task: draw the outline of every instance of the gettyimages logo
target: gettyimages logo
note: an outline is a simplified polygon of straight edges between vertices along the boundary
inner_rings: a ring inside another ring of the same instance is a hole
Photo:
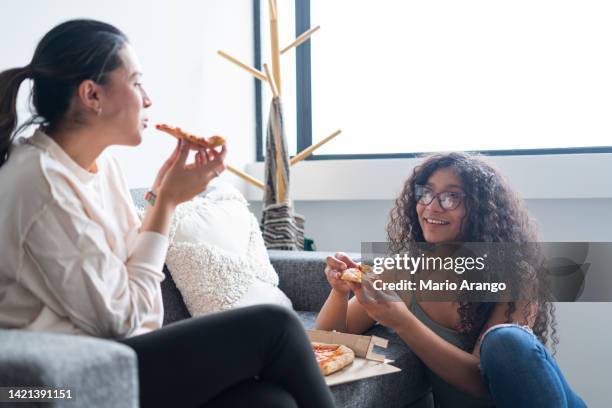
[[[423,300],[432,301],[500,302],[523,301],[531,296],[528,292],[534,288],[546,288],[551,301],[573,302],[612,301],[612,243],[556,242],[515,244],[511,243],[455,243],[435,245],[424,243],[414,243],[400,253],[394,253],[389,250],[389,242],[362,242],[362,262],[373,267],[363,285],[364,289],[371,292],[373,299],[378,295],[374,292],[384,293],[385,299],[398,300],[413,292]]]
[[[485,268],[485,262],[487,255],[473,257],[469,256],[440,256],[430,255],[426,256],[424,252],[417,256],[411,256],[406,253],[401,254],[396,254],[391,257],[375,257],[373,260],[373,265],[372,269],[375,274],[381,274],[387,269],[404,270],[414,275],[417,271],[424,270],[441,270],[452,271],[458,274],[462,274],[468,271],[476,270],[481,271]]]

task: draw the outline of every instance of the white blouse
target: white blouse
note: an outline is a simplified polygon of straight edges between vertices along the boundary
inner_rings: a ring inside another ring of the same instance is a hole
[[[39,130],[30,138],[20,140],[14,147],[8,160],[0,169],[0,328],[14,328],[91,335],[110,338],[121,338],[141,334],[162,326],[163,308],[160,284],[164,277],[162,270],[168,247],[168,237],[154,232],[140,232],[140,223],[125,180],[116,161],[104,153],[96,161],[97,173],[92,173],[79,166],[46,134]]]

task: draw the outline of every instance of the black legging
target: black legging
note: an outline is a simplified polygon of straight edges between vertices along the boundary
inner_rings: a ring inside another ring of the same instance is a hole
[[[263,407],[334,407],[333,398],[324,381],[312,352],[310,343],[298,318],[292,312],[277,306],[263,305],[234,310],[180,321],[146,334],[120,341],[135,350],[138,356],[138,367],[140,386],[140,400],[142,408],[157,407],[242,407],[246,406]]]

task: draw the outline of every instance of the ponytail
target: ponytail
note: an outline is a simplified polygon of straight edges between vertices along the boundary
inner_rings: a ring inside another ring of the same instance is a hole
[[[81,82],[85,80],[92,80],[104,86],[108,80],[108,74],[121,66],[122,62],[119,52],[128,41],[126,35],[112,25],[98,21],[86,19],[78,19],[64,22],[51,29],[39,42],[29,65],[22,68],[10,69],[0,73],[0,167],[8,160],[13,139],[21,130],[31,125],[38,124],[49,130],[57,129],[59,125],[66,117],[73,95]],[[21,84],[26,78],[31,78],[33,82],[30,104],[34,109],[34,116],[24,123],[16,130],[18,122],[17,113],[17,95]]]
[[[0,73],[0,166],[2,166],[8,159],[15,129],[18,121],[17,112],[17,97],[20,86],[23,81],[31,76],[31,71],[29,66],[22,68],[16,68],[7,70]]]

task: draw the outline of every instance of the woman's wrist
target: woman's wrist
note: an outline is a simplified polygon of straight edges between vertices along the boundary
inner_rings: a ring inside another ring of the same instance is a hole
[[[174,210],[178,204],[166,194],[165,195],[163,191],[158,191],[157,193],[153,192],[156,196],[155,202],[155,206],[161,206],[159,207],[163,209],[166,210],[175,211]]]
[[[140,230],[143,232],[150,231],[159,233],[168,236],[169,228],[173,213],[176,207],[173,201],[168,199],[164,194],[160,194],[153,199],[148,199],[148,204],[144,219]]]
[[[316,320],[316,328],[320,330],[325,330],[330,331],[335,330],[343,332],[346,332],[346,318],[348,306],[348,293],[346,294],[339,292],[332,288],[330,293],[319,313]]]
[[[412,312],[408,311],[408,312],[403,314],[403,316],[397,323],[393,325],[392,329],[396,332],[397,335],[404,339],[411,335],[409,334],[415,331],[415,327],[419,321]]]
[[[348,302],[350,291],[350,290],[345,292],[337,290],[336,288],[332,288],[331,293],[330,292],[331,297],[339,300]]]

